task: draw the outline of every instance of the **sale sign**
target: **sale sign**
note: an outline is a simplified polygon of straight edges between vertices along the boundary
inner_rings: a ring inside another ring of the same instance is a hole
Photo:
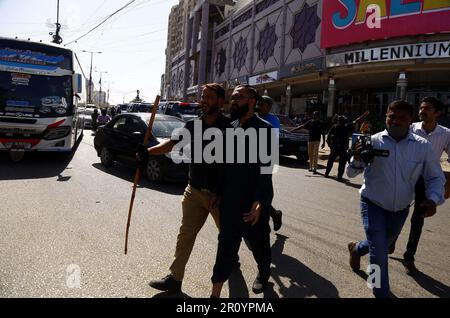
[[[327,48],[341,46],[359,42],[396,37],[433,33],[450,32],[450,0],[324,0],[322,16],[321,48]]]

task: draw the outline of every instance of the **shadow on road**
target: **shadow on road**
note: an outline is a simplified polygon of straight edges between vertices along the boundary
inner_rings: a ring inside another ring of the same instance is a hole
[[[145,177],[141,177],[138,188],[145,188],[157,191],[175,195],[179,195],[183,194],[187,183],[179,182],[161,182],[155,183],[148,181]],[[93,167],[105,173],[107,173],[121,179],[134,183],[134,179],[136,170],[134,167],[121,164],[116,162],[112,167],[108,168],[103,167],[100,163],[96,163],[92,164]]]
[[[359,190],[362,186],[362,184],[353,183],[347,180],[344,183],[346,186],[354,188]]]
[[[314,296],[320,298],[339,298],[339,293],[336,287],[329,281],[316,273],[296,259],[283,253],[284,247],[288,237],[276,233],[276,240],[272,247],[272,263],[275,267],[272,268],[272,277],[278,286],[279,293],[284,297],[297,298],[312,297]],[[289,284],[287,285],[280,279],[283,277],[289,279]],[[273,297],[269,289],[268,294],[264,293],[264,297]]]
[[[352,187],[358,189],[360,189],[362,185],[362,184],[353,183],[349,180],[345,178],[344,177],[342,181],[338,181],[337,176],[333,176],[329,175],[328,178],[337,182],[339,182],[345,185],[345,186]],[[308,176],[306,177],[325,177],[325,174],[318,171],[317,174],[306,175]]]
[[[244,277],[240,268],[236,268],[232,273],[229,278],[228,282],[229,288],[229,298],[249,298],[249,291]]]
[[[308,169],[308,164],[305,162],[301,162],[294,158],[285,156],[280,156],[279,161],[279,165],[284,167],[302,169]]]
[[[178,299],[187,298],[191,298],[190,296],[182,292],[172,292],[167,291],[156,294],[151,298],[171,298]]]
[[[450,298],[450,287],[441,282],[438,281],[422,272],[419,271],[416,275],[412,277],[421,287],[429,292],[434,295],[441,298]],[[403,264],[404,262],[403,258],[390,257],[391,259],[399,262]]]
[[[57,181],[62,182],[70,180],[72,176],[63,176],[64,172],[71,169],[68,166],[76,152],[82,139],[80,139],[75,146],[73,151],[69,153],[47,152],[26,152],[24,158],[19,162],[13,162],[10,158],[8,152],[0,152],[0,180],[12,180],[35,179],[41,179],[45,178],[58,177]]]

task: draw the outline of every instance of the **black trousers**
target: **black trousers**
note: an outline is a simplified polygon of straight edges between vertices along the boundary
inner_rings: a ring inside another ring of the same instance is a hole
[[[424,179],[420,178],[417,183],[415,189],[415,201],[414,210],[411,219],[411,225],[409,237],[406,251],[404,254],[404,260],[412,262],[415,260],[414,257],[416,253],[419,242],[421,236],[422,230],[424,223],[424,217],[422,216],[425,211],[420,205],[426,200],[425,185]]]
[[[347,149],[333,149],[332,147],[329,157],[326,170],[326,174],[327,176],[330,172],[336,159],[339,157],[338,176],[338,178],[342,178],[345,171],[345,168],[347,160]]]
[[[233,269],[234,263],[237,258],[242,238],[246,239],[250,244],[252,253],[258,267],[259,274],[263,280],[268,279],[271,273],[270,267],[271,263],[270,232],[269,220],[270,218],[270,206],[263,209],[258,223],[253,226],[243,221],[243,212],[238,212],[238,209],[226,208],[220,208],[220,229],[218,246],[215,265],[213,271],[213,275],[211,279],[213,283],[224,283],[229,277]]]
[[[406,250],[403,256],[405,261],[411,262],[415,262],[415,256],[420,239],[424,222],[423,213],[426,211],[420,206],[426,199],[425,186],[424,179],[421,177],[418,181],[415,187],[415,199],[414,210],[411,219],[411,226]],[[398,238],[398,236],[392,244],[391,248],[395,247]]]

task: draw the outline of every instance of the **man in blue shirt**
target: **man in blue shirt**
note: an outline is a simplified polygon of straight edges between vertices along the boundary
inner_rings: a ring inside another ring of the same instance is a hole
[[[389,157],[375,157],[372,164],[363,163],[361,158],[362,144],[356,143],[355,147],[355,156],[350,160],[350,164],[347,168],[347,174],[351,179],[364,171],[364,183],[360,191],[361,197],[361,213],[367,240],[359,242],[349,242],[348,247],[350,254],[350,265],[354,271],[358,271],[360,267],[360,257],[370,253],[370,279],[375,275],[374,281],[370,281],[375,297],[387,298],[391,296],[388,275],[388,248],[401,231],[409,212],[409,208],[414,198],[414,192],[415,186],[420,177],[424,178],[426,198],[421,204],[424,217],[430,217],[436,213],[436,206],[444,203],[444,190],[445,178],[438,159],[430,143],[426,140],[410,132],[409,128],[413,117],[413,107],[405,101],[395,101],[389,105],[386,117],[386,130],[371,137],[372,144],[375,149],[384,149],[390,152]]]
[[[273,128],[280,129],[280,126],[281,127],[279,118],[272,113],[270,112],[273,105],[273,101],[271,97],[264,95],[265,96],[261,96],[261,100],[257,103],[258,109],[258,116],[262,119],[268,122],[272,125]]]
[[[260,99],[257,104],[257,108],[258,116],[262,119],[270,123],[273,128],[280,129],[281,126],[279,118],[270,112],[273,104],[272,98],[266,95],[260,97]],[[282,211],[277,210],[272,206],[270,208],[270,215],[273,221],[274,231],[278,231],[281,227],[282,223]]]

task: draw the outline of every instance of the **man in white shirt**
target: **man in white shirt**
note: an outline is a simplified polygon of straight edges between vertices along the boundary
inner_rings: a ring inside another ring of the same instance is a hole
[[[414,189],[419,177],[423,176],[426,191],[426,198],[421,204],[424,217],[430,217],[436,213],[436,206],[444,203],[444,190],[445,178],[438,159],[428,141],[410,132],[409,128],[413,115],[413,107],[405,101],[395,101],[389,105],[386,117],[386,130],[371,137],[372,144],[375,149],[389,150],[390,155],[386,157],[375,157],[372,163],[368,164],[361,161],[362,144],[357,143],[355,147],[355,156],[350,160],[350,164],[347,168],[347,174],[351,179],[364,171],[364,183],[360,191],[361,197],[361,213],[367,240],[359,242],[349,242],[348,247],[350,254],[350,265],[354,271],[360,270],[360,256],[370,254],[370,275],[379,273],[379,277],[372,282],[373,292],[376,298],[386,298],[391,297],[388,274],[388,248],[401,231],[409,212],[410,205],[414,198]]]
[[[443,104],[437,99],[433,97],[427,97],[422,102],[420,106],[419,115],[421,122],[413,123],[411,127],[411,132],[429,141],[436,155],[440,159],[444,151],[450,156],[450,130],[442,126],[438,125],[437,120],[441,116],[443,108]],[[426,199],[424,179],[420,178],[415,189],[415,200],[414,211],[411,220],[411,227],[406,251],[404,254],[404,264],[407,274],[412,276],[417,274],[418,270],[415,266],[415,256],[422,231],[424,223],[423,210],[420,204]],[[445,195],[445,199],[448,199],[450,195],[450,173],[446,172],[446,176]],[[395,251],[395,240],[388,250],[390,254]]]

